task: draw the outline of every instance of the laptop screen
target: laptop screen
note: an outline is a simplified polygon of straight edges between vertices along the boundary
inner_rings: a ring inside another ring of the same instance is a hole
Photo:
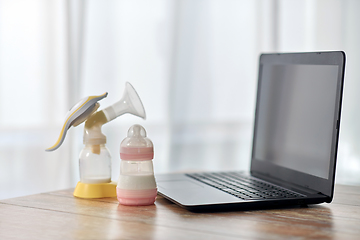
[[[260,93],[258,107],[258,117],[255,147],[255,158],[264,161],[268,161],[277,165],[323,178],[328,178],[332,141],[336,95],[338,70],[338,66],[334,65],[309,65],[289,64],[285,65],[261,65],[262,77],[259,89]]]
[[[251,173],[256,176],[263,177],[268,179],[279,180],[283,183],[293,184],[321,192],[332,197],[335,174],[336,159],[338,142],[345,61],[345,52],[337,52],[269,54],[262,54],[260,58],[258,88],[254,129],[251,168]]]

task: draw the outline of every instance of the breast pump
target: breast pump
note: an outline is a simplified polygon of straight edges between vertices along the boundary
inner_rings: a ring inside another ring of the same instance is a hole
[[[117,182],[111,182],[111,157],[109,152],[105,145],[106,141],[106,137],[101,130],[101,126],[126,113],[128,113],[146,119],[146,114],[143,105],[137,93],[130,83],[127,82],[123,96],[120,101],[100,111],[95,112],[100,106],[98,101],[106,97],[107,93],[97,96],[91,96],[81,100],[70,109],[66,116],[65,121],[57,141],[54,145],[45,151],[53,151],[60,147],[64,140],[68,129],[72,126],[76,127],[80,124],[85,121],[83,141],[85,145],[84,149],[80,152],[79,160],[80,180],[77,185],[74,192],[74,196],[82,198],[92,198],[115,197]]]

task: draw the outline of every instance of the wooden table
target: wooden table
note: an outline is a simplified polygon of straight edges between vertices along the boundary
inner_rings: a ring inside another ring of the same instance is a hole
[[[279,209],[208,213],[193,213],[183,209],[161,197],[157,199],[156,204],[151,206],[133,207],[119,205],[116,198],[99,199],[91,200],[79,199],[72,196],[72,189],[68,190],[46,193],[0,201],[0,239],[208,239],[287,239],[291,237],[299,238],[340,239],[360,239],[360,187],[337,185],[335,189],[335,197],[332,203],[306,207]]]

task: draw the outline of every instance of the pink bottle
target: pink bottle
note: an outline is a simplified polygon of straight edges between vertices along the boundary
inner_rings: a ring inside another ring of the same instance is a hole
[[[154,154],[152,141],[146,137],[146,130],[140,125],[133,125],[128,131],[127,137],[122,142],[120,146],[120,157],[121,159],[120,174],[117,187],[117,198],[120,204],[127,205],[133,205],[137,206],[142,205],[150,205],[154,203],[157,195],[157,188],[155,180],[152,161]]]

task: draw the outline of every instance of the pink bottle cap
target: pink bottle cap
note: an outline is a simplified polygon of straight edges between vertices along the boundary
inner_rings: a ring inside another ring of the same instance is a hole
[[[123,160],[143,161],[144,160],[152,160],[154,156],[153,144],[151,140],[146,137],[146,130],[140,125],[136,124],[131,127],[128,131],[127,137],[123,140],[120,146],[120,158]]]

